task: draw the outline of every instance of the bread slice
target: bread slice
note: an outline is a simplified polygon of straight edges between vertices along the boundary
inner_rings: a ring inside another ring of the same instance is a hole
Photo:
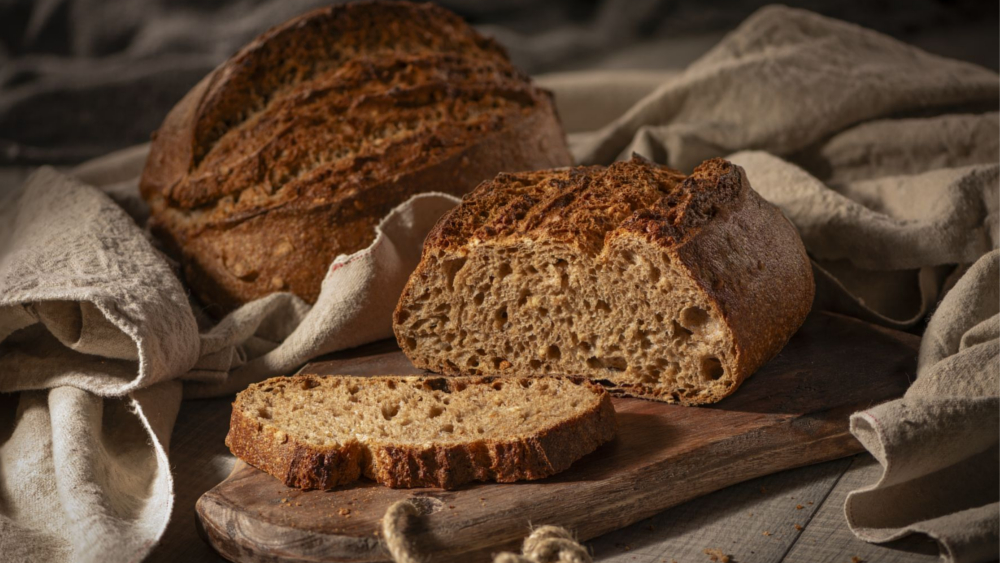
[[[711,403],[725,397],[784,346],[809,312],[814,292],[811,265],[797,231],[781,213],[752,190],[742,169],[722,159],[707,160],[689,176],[636,157],[607,167],[596,166],[502,175],[480,186],[437,224],[426,240],[421,262],[410,278],[394,314],[394,331],[401,347],[415,366],[448,375],[495,374],[523,376],[567,372],[609,382],[613,390],[626,394],[685,404]]]
[[[505,482],[540,479],[565,470],[575,461],[616,436],[617,424],[609,393],[581,378],[453,378],[406,376],[359,377],[302,375],[274,378],[250,386],[236,397],[226,444],[235,456],[283,481],[288,486],[306,489],[330,489],[356,480],[362,475],[393,488],[428,487],[452,488],[473,480]]]
[[[527,76],[515,69],[499,44],[479,34],[456,15],[431,3],[383,2],[349,3],[315,10],[266,31],[210,74],[178,103],[155,134],[139,187],[151,210],[151,228],[180,259],[189,285],[211,312],[219,314],[272,292],[289,291],[311,303],[317,299],[323,279],[334,257],[363,249],[374,240],[376,224],[394,207],[420,192],[437,191],[461,196],[502,171],[534,170],[573,163],[549,92],[535,87]]]

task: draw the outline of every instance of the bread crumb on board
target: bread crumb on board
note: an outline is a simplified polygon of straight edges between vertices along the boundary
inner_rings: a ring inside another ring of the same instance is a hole
[[[795,506],[796,510],[801,510],[805,507],[803,505],[799,504]]]
[[[342,508],[337,512],[342,516],[348,516],[351,514],[351,510],[348,508]]]
[[[852,556],[851,561],[851,563],[865,563],[865,561],[861,558],[856,556]]]
[[[721,550],[716,548],[707,548],[702,551],[709,556],[710,561],[722,563],[730,563],[730,556],[726,554]]]
[[[761,534],[764,536],[770,536],[771,534],[771,532],[766,530]]]
[[[798,531],[801,531],[805,528],[799,524],[794,524],[794,528]]]

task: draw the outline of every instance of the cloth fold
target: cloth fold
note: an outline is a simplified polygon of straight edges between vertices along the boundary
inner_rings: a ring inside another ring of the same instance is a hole
[[[554,91],[567,122],[600,130],[575,132],[569,137],[577,162],[606,164],[633,151],[687,171],[707,157],[726,156],[744,168],[754,189],[781,208],[799,230],[814,261],[817,283],[816,307],[919,333],[928,317],[915,383],[905,397],[852,416],[852,431],[886,468],[881,480],[847,499],[847,519],[858,536],[879,542],[917,531],[937,538],[948,561],[984,561],[997,553],[997,431],[1000,322],[997,289],[1000,191],[998,75],[973,65],[936,57],[873,32],[799,10],[771,6],[756,13],[705,56],[680,73],[629,75],[605,71],[571,73],[540,80]],[[0,401],[11,408],[0,411],[0,550],[15,561],[135,561],[145,556],[164,531],[173,500],[168,457],[169,435],[181,398],[229,394],[268,376],[287,373],[315,356],[391,336],[391,312],[430,227],[457,199],[429,192],[396,207],[381,223],[372,246],[330,264],[318,302],[311,306],[288,294],[275,294],[248,304],[216,323],[202,316],[177,277],[176,265],[159,251],[142,227],[147,214],[135,187],[147,149],[138,147],[81,166],[69,176],[43,167],[0,207]],[[622,100],[639,100],[616,118]]]

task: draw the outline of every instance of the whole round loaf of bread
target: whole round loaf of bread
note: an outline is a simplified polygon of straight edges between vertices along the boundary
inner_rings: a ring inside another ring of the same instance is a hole
[[[815,295],[810,261],[797,231],[780,210],[760,197],[751,187],[742,168],[719,158],[699,165],[690,176],[637,157],[607,167],[595,166],[502,175],[480,186],[440,220],[426,240],[421,262],[410,278],[394,314],[394,329],[400,346],[415,366],[448,375],[516,375],[575,374],[603,382],[619,393],[690,405],[715,402],[734,392],[742,382],[778,352],[805,320]]]
[[[215,315],[275,291],[288,291],[314,303],[327,269],[336,256],[360,250],[374,241],[374,227],[391,209],[418,192],[435,191],[461,195],[500,172],[531,170],[572,164],[550,93],[533,86],[531,80],[513,67],[501,46],[477,33],[454,14],[433,5],[402,2],[364,2],[316,10],[267,31],[207,76],[171,111],[155,135],[139,188],[151,208],[151,228],[181,260],[185,276],[194,292]]]

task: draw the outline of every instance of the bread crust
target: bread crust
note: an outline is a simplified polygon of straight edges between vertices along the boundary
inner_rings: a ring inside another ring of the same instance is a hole
[[[171,111],[155,136],[139,188],[151,208],[151,229],[181,261],[188,284],[213,314],[223,314],[246,302],[276,291],[288,291],[314,303],[328,268],[336,256],[361,250],[374,240],[374,228],[390,209],[418,193],[434,190],[460,196],[501,171],[537,169],[572,164],[551,96],[513,68],[501,47],[476,33],[455,15],[433,5],[402,2],[363,2],[315,10],[267,31],[206,77]],[[493,113],[473,111],[465,123],[447,115],[438,123],[399,136],[392,133],[427,103],[460,112],[491,96],[501,103]],[[388,130],[385,142],[369,144],[358,130]],[[309,129],[317,119],[328,119],[327,142]],[[382,25],[396,30],[399,46],[378,31]],[[345,55],[332,37],[343,39]],[[335,153],[341,143],[346,156]],[[353,122],[336,116],[351,114]]]
[[[505,175],[481,186],[441,219],[426,239],[421,263],[410,277],[394,313],[394,328],[398,342],[415,366],[449,375],[470,375],[454,363],[411,353],[402,327],[408,315],[404,310],[428,277],[429,269],[452,257],[467,255],[475,245],[530,239],[536,243],[558,241],[597,258],[614,247],[634,243],[670,257],[672,263],[684,269],[705,296],[715,315],[723,320],[733,339],[732,360],[727,371],[732,381],[725,389],[697,397],[657,396],[651,388],[636,383],[609,388],[615,393],[689,404],[713,403],[734,392],[745,379],[778,353],[804,321],[810,309],[815,292],[810,261],[796,229],[776,207],[765,201],[752,189],[742,168],[722,159],[712,159],[697,167],[689,177],[636,156],[630,162],[619,162],[606,169],[599,166]],[[545,190],[544,196],[518,188],[542,181],[559,188]],[[532,375],[516,369],[503,375]],[[593,190],[593,182],[613,182]]]
[[[573,462],[614,438],[617,432],[617,423],[610,395],[600,386],[582,382],[601,396],[597,405],[534,435],[506,440],[475,440],[464,443],[431,445],[422,447],[385,443],[362,444],[356,441],[326,448],[304,443],[268,424],[264,424],[245,414],[240,407],[240,396],[234,401],[230,429],[225,442],[235,456],[277,478],[290,487],[327,490],[355,481],[362,475],[392,488],[434,487],[451,489],[472,481],[510,482],[542,479],[567,469]],[[489,385],[498,379],[493,377],[462,378],[408,377],[408,379],[423,379],[436,388],[450,391],[458,385]],[[322,376],[299,375],[269,380],[285,380],[294,385]],[[369,379],[376,381],[399,380],[402,376],[378,376]]]

